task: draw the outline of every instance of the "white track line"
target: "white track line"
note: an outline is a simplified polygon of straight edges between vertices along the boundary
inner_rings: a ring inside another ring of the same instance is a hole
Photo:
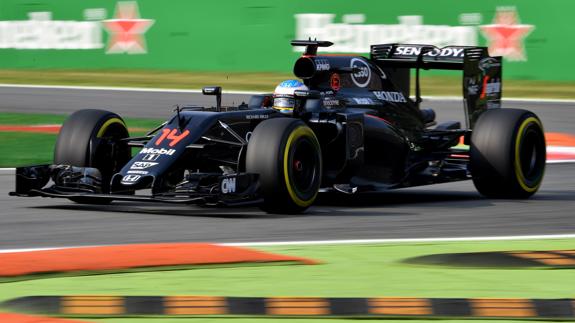
[[[79,247],[48,247],[44,248],[31,248],[11,249],[0,249],[0,253],[10,253],[29,252],[38,251],[49,250],[66,249],[77,248]]]
[[[89,86],[71,86],[49,85],[18,84],[4,84],[0,83],[0,88],[20,88],[43,89],[79,90],[111,91],[128,92],[148,92],[171,93],[202,93],[202,89],[179,89],[157,88],[124,87]],[[237,91],[233,90],[229,91],[224,90],[223,94],[241,94],[250,95],[263,93],[266,91],[255,92],[257,91]]]
[[[560,153],[573,154],[575,157],[575,147],[571,146],[548,146],[546,147],[547,153]]]
[[[547,164],[556,164],[571,163],[575,163],[575,159],[564,159],[562,160],[547,160]]]
[[[515,103],[557,103],[559,104],[564,103],[575,104],[575,99],[560,99],[538,98],[519,98],[510,97],[506,98],[502,98],[502,102]],[[424,96],[422,97],[424,100],[435,101],[459,101],[463,102],[463,97],[455,96]]]
[[[25,88],[48,89],[60,89],[83,90],[116,91],[139,92],[179,93],[202,93],[202,89],[177,89],[155,88],[127,87],[86,86],[74,86],[52,85],[17,84],[10,84],[0,83],[0,87],[9,88]],[[570,103],[575,104],[575,99],[558,99],[536,98],[503,98],[503,102],[518,103],[526,102],[549,103]],[[423,96],[423,99],[433,101],[463,101],[463,98],[459,96]],[[249,95],[265,93],[267,91],[237,91],[233,90],[227,91],[223,90],[225,94],[236,94]]]
[[[369,244],[402,244],[425,243],[460,242],[476,242],[481,241],[485,242],[494,241],[508,241],[531,240],[575,239],[575,234],[556,234],[554,235],[529,235],[507,236],[473,237],[430,238],[416,238],[394,239],[361,239],[339,240],[294,241],[264,242],[240,242],[224,243],[212,242],[215,244],[226,246],[247,247],[270,246],[302,246],[325,245],[346,245]],[[0,253],[29,252],[35,251],[65,249],[91,247],[98,247],[98,245],[92,245],[90,246],[77,246],[57,247],[35,248],[5,249],[0,249]]]
[[[331,245],[354,244],[398,244],[421,243],[446,242],[465,242],[488,241],[501,241],[524,240],[538,240],[561,239],[568,239],[575,238],[575,234],[558,234],[556,235],[537,235],[503,236],[479,237],[463,237],[441,238],[417,238],[395,239],[362,239],[340,240],[297,241],[271,242],[249,242],[227,243],[221,243],[221,245],[232,246],[284,246],[299,245],[303,246],[310,245]]]

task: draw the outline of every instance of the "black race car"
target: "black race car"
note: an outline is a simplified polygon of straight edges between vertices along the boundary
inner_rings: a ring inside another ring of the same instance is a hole
[[[331,46],[329,41],[292,41],[293,46],[305,46],[305,53],[295,62],[294,75],[304,81],[308,89],[294,92],[298,103],[289,115],[270,107],[274,98],[270,94],[254,95],[249,103],[233,107],[221,107],[221,87],[204,87],[204,94],[217,96],[217,107],[179,106],[173,117],[142,137],[131,137],[122,118],[111,112],[100,110],[79,110],[66,120],[58,136],[53,164],[17,168],[15,196],[37,196],[66,198],[81,203],[107,203],[118,200],[236,206],[258,204],[266,211],[276,213],[295,213],[304,211],[312,204],[320,191],[333,190],[348,194],[364,191],[376,191],[471,179],[482,196],[498,198],[527,198],[537,191],[542,181],[546,159],[546,148],[541,120],[528,110],[501,109],[501,57],[489,57],[485,47],[437,47],[425,45],[388,44],[371,46],[370,57],[317,55],[318,47]],[[454,121],[436,125],[434,111],[420,107],[419,73],[421,69],[463,70],[463,99],[466,116],[466,125]],[[415,69],[415,99],[410,98],[410,76]],[[132,157],[132,147],[142,148]],[[460,141],[470,146],[469,150],[461,147]]]

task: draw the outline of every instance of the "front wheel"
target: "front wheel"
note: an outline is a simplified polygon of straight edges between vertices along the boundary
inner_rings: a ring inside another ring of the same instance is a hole
[[[100,171],[102,178],[102,193],[109,193],[111,176],[119,171],[131,158],[130,146],[120,140],[129,137],[128,130],[122,118],[114,113],[102,110],[88,109],[75,112],[65,121],[58,135],[54,155],[54,164],[96,168]],[[90,204],[105,204],[111,201],[105,198],[99,199],[71,198],[74,202]]]
[[[255,128],[249,142],[246,157],[246,172],[259,174],[260,192],[264,200],[262,209],[270,213],[281,213],[288,214],[304,212],[316,199],[321,182],[322,166],[321,149],[317,138],[312,130],[302,121],[290,118],[276,118],[264,121]]]
[[[498,198],[526,198],[531,196],[539,189],[544,175],[546,159],[546,147],[543,128],[540,119],[533,113],[525,110],[515,109],[497,109],[484,112],[477,121],[471,137],[470,160],[470,168],[474,184],[479,192],[484,196]]]

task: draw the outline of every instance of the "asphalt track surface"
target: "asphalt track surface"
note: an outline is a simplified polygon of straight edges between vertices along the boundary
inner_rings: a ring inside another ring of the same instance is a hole
[[[256,208],[204,208],[200,207],[120,202],[107,206],[90,206],[59,199],[9,197],[7,193],[15,187],[13,171],[0,171],[0,249],[162,242],[200,241],[225,242],[416,238],[560,234],[575,234],[575,164],[548,164],[545,180],[539,193],[529,200],[493,200],[482,198],[475,190],[471,182],[462,182],[399,190],[385,193],[348,196],[337,194],[324,194],[306,214],[294,216],[267,215]],[[210,104],[214,98],[188,93],[154,93],[119,91],[101,91],[9,88],[3,87],[0,91],[0,112],[60,113],[65,114],[81,108],[107,108],[124,116],[162,118],[169,117],[173,104]],[[548,132],[560,132],[575,133],[575,103],[545,103],[507,103],[504,107],[522,107],[533,111],[540,116]],[[464,120],[460,102],[444,101],[431,101],[426,104],[435,109],[439,120]],[[238,103],[249,96],[224,95],[224,104]]]

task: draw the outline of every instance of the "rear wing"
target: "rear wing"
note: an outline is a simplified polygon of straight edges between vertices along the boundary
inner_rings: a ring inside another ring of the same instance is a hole
[[[383,69],[393,68],[406,69],[416,69],[416,102],[418,106],[421,101],[419,78],[420,69],[463,70],[463,92],[464,104],[468,128],[472,129],[480,114],[487,109],[500,108],[501,104],[502,61],[500,57],[490,57],[486,47],[461,46],[451,46],[440,48],[429,45],[395,44],[385,44],[381,45],[372,45],[370,53],[371,59],[374,63]]]

